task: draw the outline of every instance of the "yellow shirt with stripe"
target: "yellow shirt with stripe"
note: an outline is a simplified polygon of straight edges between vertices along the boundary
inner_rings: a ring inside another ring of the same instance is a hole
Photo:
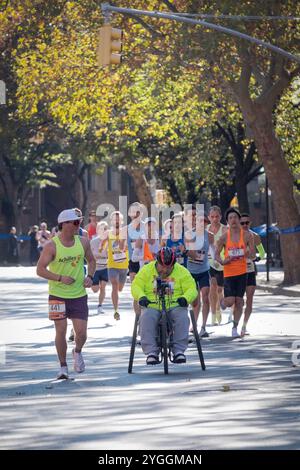
[[[119,243],[120,239],[118,234],[109,233],[108,240],[108,255],[107,268],[124,269],[128,269],[129,259],[128,253],[128,249],[122,251],[119,247]]]

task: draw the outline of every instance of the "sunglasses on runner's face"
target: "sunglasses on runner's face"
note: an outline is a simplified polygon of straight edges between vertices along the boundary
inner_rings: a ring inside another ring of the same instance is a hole
[[[241,225],[249,225],[250,223],[250,221],[245,221],[241,222]]]
[[[66,221],[66,223],[73,223],[74,226],[76,226],[80,225],[81,221],[79,220],[75,220],[73,221]]]

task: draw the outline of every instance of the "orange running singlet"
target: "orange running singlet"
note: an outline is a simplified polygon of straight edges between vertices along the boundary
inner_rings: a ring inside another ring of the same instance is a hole
[[[229,263],[224,265],[224,277],[228,277],[237,276],[244,274],[246,274],[247,270],[246,253],[246,247],[243,234],[243,229],[240,230],[240,237],[238,242],[232,242],[230,234],[230,228],[227,231],[227,236],[225,248],[225,258],[227,257],[234,258]]]

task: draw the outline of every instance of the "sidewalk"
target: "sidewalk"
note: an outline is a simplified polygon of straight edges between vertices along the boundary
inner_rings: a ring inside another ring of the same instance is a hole
[[[283,295],[291,297],[300,297],[300,284],[295,285],[291,286],[281,286],[284,276],[283,269],[270,267],[269,278],[269,282],[267,282],[266,277],[266,266],[265,261],[260,261],[262,262],[257,263],[258,272],[257,277],[257,289],[265,291],[270,292],[275,295]]]

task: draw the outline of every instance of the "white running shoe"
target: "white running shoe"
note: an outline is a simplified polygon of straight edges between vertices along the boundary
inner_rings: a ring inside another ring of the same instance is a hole
[[[98,305],[97,312],[99,314],[104,314],[105,312],[102,307],[102,305]]]
[[[209,337],[209,335],[206,330],[205,328],[201,327],[201,329],[199,333],[199,337],[201,338],[205,338]]]
[[[212,325],[214,325],[214,326],[218,325],[217,318],[216,314],[212,314]]]
[[[241,330],[241,337],[243,337],[250,334],[249,333],[246,329],[247,328],[243,326]]]
[[[233,338],[237,338],[241,336],[239,335],[236,327],[233,327],[232,330],[232,336]]]
[[[68,379],[69,377],[68,371],[68,367],[66,366],[61,366],[60,370],[57,375],[57,380],[59,380]]]
[[[72,351],[74,362],[74,369],[77,373],[81,373],[84,372],[85,368],[85,364],[83,358],[82,353],[77,353],[74,348]]]

